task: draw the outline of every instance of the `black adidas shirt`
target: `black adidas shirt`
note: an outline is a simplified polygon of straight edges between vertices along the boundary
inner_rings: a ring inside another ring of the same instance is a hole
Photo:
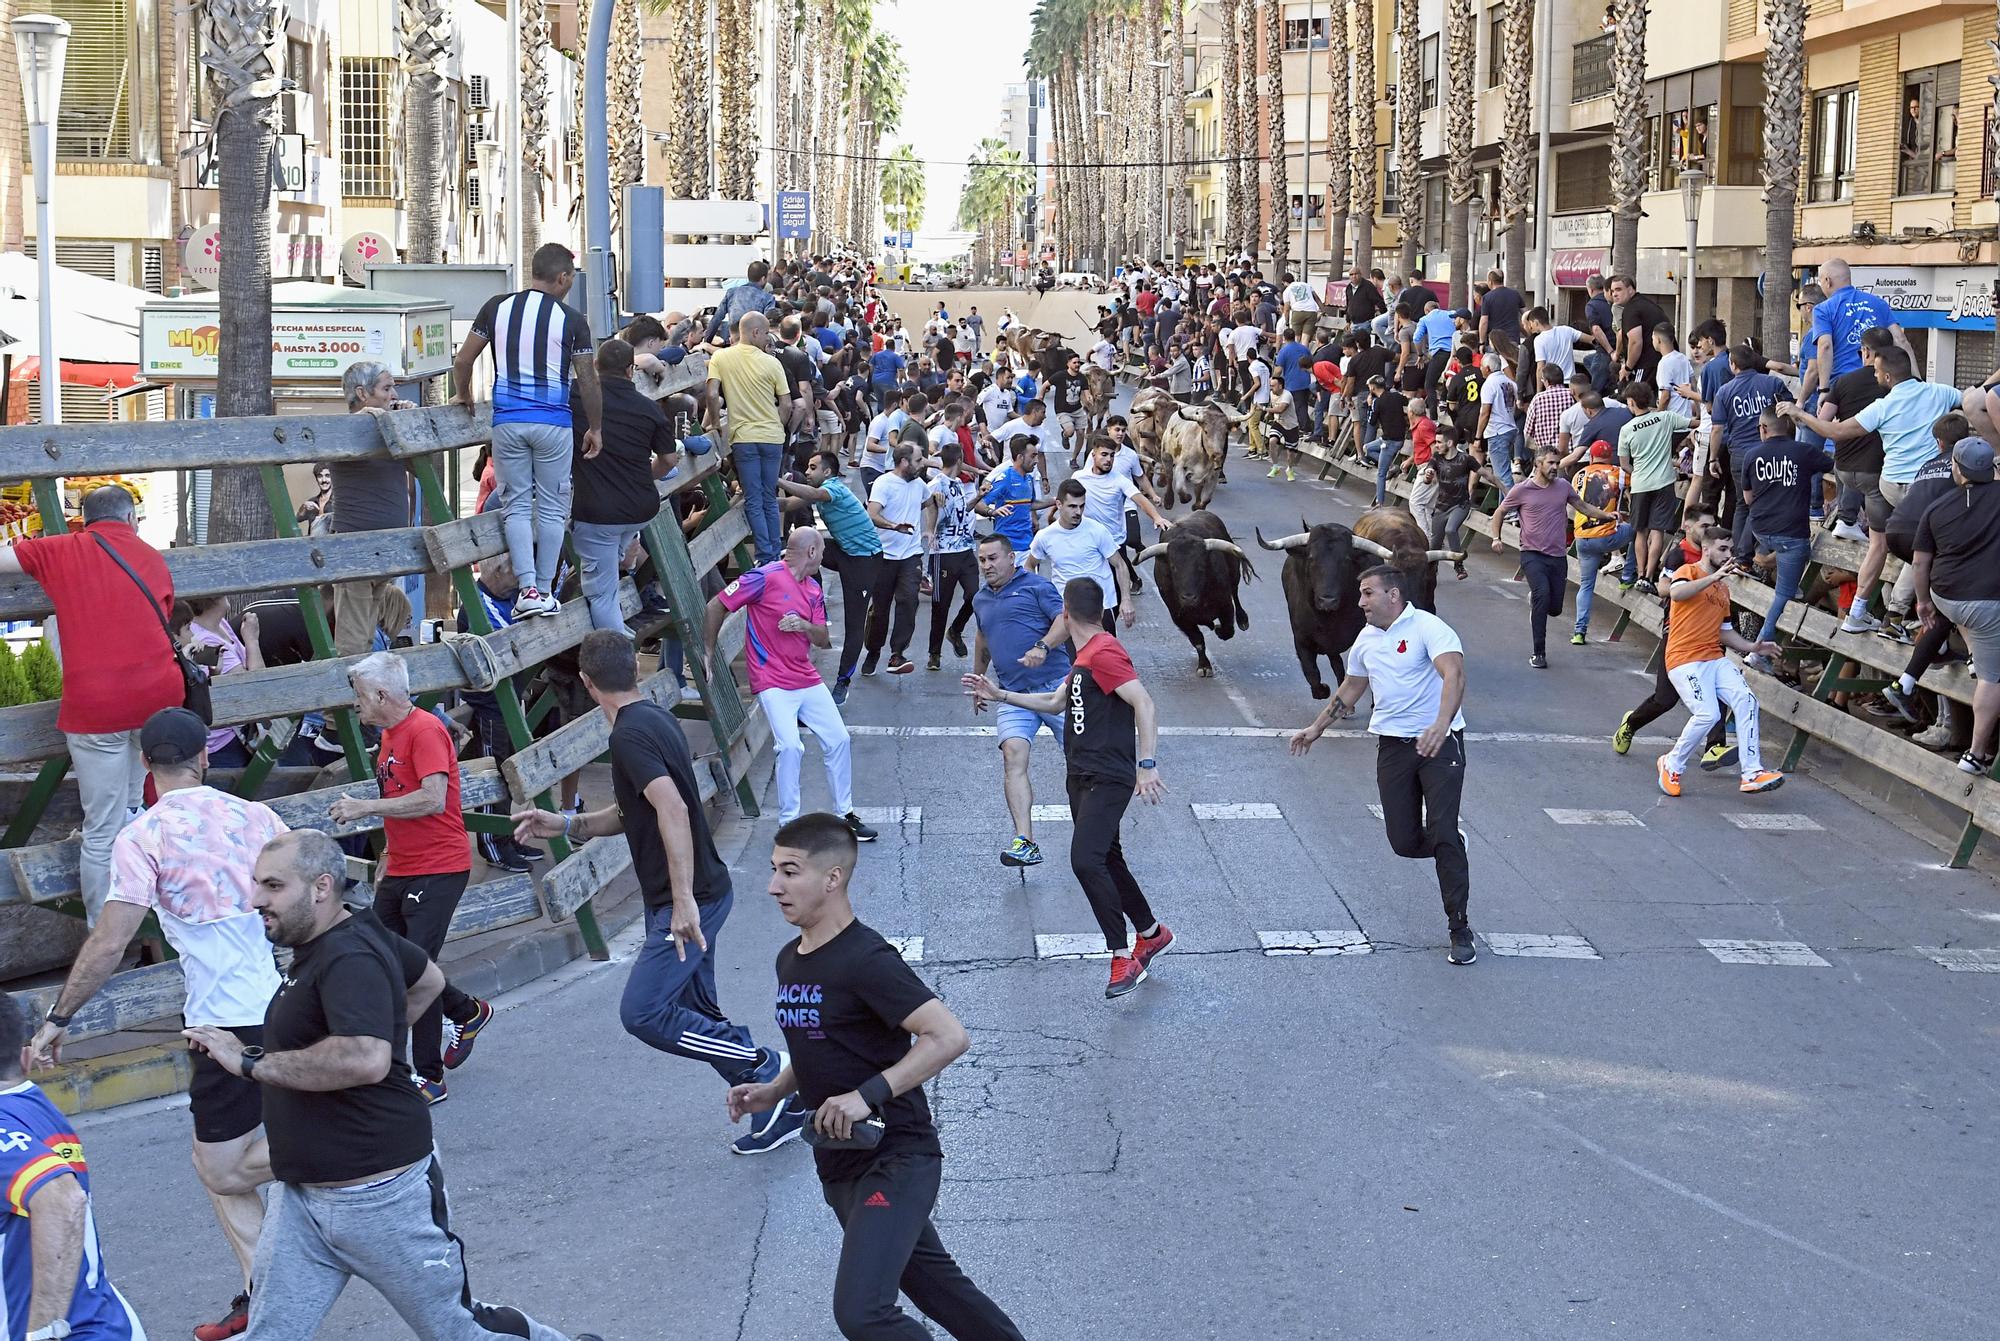
[[[811,953],[803,953],[796,938],[777,955],[776,1019],[786,1039],[801,1106],[810,1112],[832,1096],[851,1092],[907,1055],[913,1039],[901,1022],[936,996],[880,934],[857,920]],[[941,1154],[936,1128],[921,1086],[890,1099],[880,1112],[886,1128],[875,1150],[814,1150],[817,1168],[823,1182],[846,1182],[861,1177],[880,1157],[899,1153]]]
[[[1088,641],[1076,655],[1070,675],[1065,682],[1062,709],[1065,721],[1067,761],[1069,776],[1136,785],[1136,721],[1133,707],[1115,693],[1120,686],[1138,678],[1126,651],[1112,634],[1103,631]]]

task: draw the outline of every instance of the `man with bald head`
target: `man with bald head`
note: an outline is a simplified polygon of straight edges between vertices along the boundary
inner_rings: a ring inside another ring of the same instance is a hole
[[[781,560],[751,569],[711,600],[705,616],[704,645],[713,667],[721,628],[730,611],[746,610],[745,660],[750,686],[770,724],[774,740],[780,824],[789,822],[801,813],[800,776],[803,753],[801,725],[820,741],[833,812],[844,816],[857,841],[874,841],[877,832],[861,822],[852,807],[849,735],[832,696],[811,660],[811,649],[831,647],[824,596],[818,578],[825,540],[817,529],[801,526],[790,534]]]
[[[786,435],[784,425],[791,418],[793,397],[782,364],[765,349],[771,333],[764,314],[753,311],[743,314],[736,324],[736,342],[709,358],[706,415],[711,432],[730,448],[744,496],[758,563],[768,565],[778,560],[782,534],[777,498],[777,483]],[[726,436],[722,403],[727,401]]]
[[[1819,265],[1817,281],[1825,297],[1813,307],[1811,327],[1803,341],[1801,390],[1796,402],[1809,408],[1814,407],[1813,392],[1829,388],[1835,378],[1861,368],[1861,337],[1869,328],[1887,327],[1895,344],[1907,353],[1912,351],[1888,301],[1875,294],[1853,287],[1850,265],[1842,258],[1832,258]]]

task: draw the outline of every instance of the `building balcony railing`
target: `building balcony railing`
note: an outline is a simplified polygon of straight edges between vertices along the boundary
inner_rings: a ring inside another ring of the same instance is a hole
[[[1573,49],[1572,82],[1572,103],[1580,102],[1607,95],[1612,91],[1612,52],[1614,37],[1611,33],[1576,44]]]

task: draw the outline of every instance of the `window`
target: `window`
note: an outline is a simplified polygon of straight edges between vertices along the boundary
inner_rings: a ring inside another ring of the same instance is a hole
[[[1439,64],[1441,39],[1439,35],[1433,35],[1420,40],[1420,62],[1422,74],[1422,87],[1421,110],[1430,110],[1439,107]]]
[[[1904,73],[1903,80],[1903,107],[1900,116],[1898,194],[1909,195],[1952,191],[1955,184],[1958,122],[1959,64],[1953,63]]]
[[[1506,39],[1506,9],[1504,5],[1496,5],[1489,10],[1488,29],[1488,63],[1486,88],[1497,87],[1501,81],[1504,51]]]
[[[1614,39],[1613,34],[1606,34],[1575,45],[1573,50],[1572,85],[1572,103],[1580,102],[1607,95],[1612,91],[1611,55]]]
[[[1562,153],[1556,157],[1554,213],[1565,213],[1607,209],[1610,205],[1611,146],[1604,144]]]
[[[1814,92],[1811,104],[1811,131],[1807,197],[1809,203],[1822,203],[1852,199],[1855,161],[1855,132],[1858,97],[1858,86],[1849,86]]]
[[[1446,182],[1443,174],[1435,174],[1424,178],[1424,200],[1422,230],[1424,250],[1433,253],[1445,251]]]
[[[1325,50],[1328,44],[1327,20],[1323,18],[1308,19],[1285,19],[1283,26],[1283,50],[1290,51],[1310,49]]]
[[[342,58],[340,109],[342,154],[342,191],[345,196],[390,198],[396,194],[390,116],[395,90],[395,60],[388,58]]]
[[[54,0],[41,8],[71,24],[56,133],[56,153],[59,160],[160,162],[160,138],[157,0]]]

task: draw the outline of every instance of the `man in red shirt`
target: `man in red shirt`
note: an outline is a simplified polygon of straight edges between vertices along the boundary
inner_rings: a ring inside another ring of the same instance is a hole
[[[28,539],[0,548],[0,574],[24,573],[40,584],[54,606],[64,683],[57,723],[64,734],[84,816],[79,880],[88,922],[94,926],[108,892],[113,844],[120,829],[141,807],[145,770],[139,743],[140,728],[156,710],[182,705],[185,689],[163,616],[175,602],[171,578],[162,559],[134,530],[135,500],[124,487],[112,485],[92,490],[83,501],[84,532]],[[121,558],[137,579],[119,567]]]
[[[386,847],[375,889],[375,912],[382,923],[438,960],[454,911],[468,884],[471,862],[456,754],[449,732],[435,716],[414,706],[406,661],[392,652],[379,652],[356,661],[347,674],[361,722],[380,731],[376,770],[381,798],[343,797],[330,804],[329,815],[339,825],[373,816],[381,818]],[[465,1060],[477,1035],[493,1016],[492,1006],[447,984],[437,1000],[412,1023],[412,1066],[419,1089],[432,1105],[448,1097],[442,1074]],[[459,1029],[448,1055],[443,1048],[443,1019],[448,1015]]]

